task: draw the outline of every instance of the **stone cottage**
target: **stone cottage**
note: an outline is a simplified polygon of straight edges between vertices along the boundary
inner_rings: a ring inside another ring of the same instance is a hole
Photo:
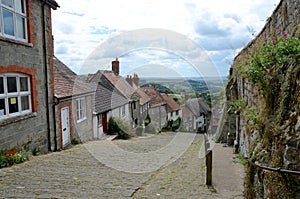
[[[185,127],[187,131],[193,131],[201,133],[207,132],[209,125],[211,115],[211,111],[209,106],[205,101],[203,98],[191,98],[193,99],[188,99],[182,107],[183,124]]]
[[[14,147],[25,147],[31,150],[38,148],[43,151],[49,151],[53,149],[54,143],[52,106],[54,90],[53,83],[53,40],[51,22],[51,9],[56,9],[60,6],[53,0],[48,0],[44,1],[38,0],[10,0],[10,1],[0,1],[0,103],[0,149],[8,149]]]
[[[54,91],[55,103],[53,107],[55,118],[55,125],[54,127],[56,140],[55,145],[55,149],[59,149],[63,148],[71,144],[72,137],[83,142],[93,139],[93,122],[94,102],[96,89],[96,85],[87,83],[81,79],[69,68],[63,63],[55,57],[54,57],[53,61],[54,65]]]

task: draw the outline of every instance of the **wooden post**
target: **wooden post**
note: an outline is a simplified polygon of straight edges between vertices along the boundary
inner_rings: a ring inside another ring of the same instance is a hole
[[[208,150],[206,154],[206,185],[212,185],[212,150]]]

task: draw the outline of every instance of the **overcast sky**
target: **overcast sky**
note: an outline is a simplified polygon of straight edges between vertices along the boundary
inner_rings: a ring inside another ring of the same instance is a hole
[[[242,49],[262,28],[266,21],[278,4],[280,0],[176,0],[129,0],[125,1],[111,0],[107,1],[93,0],[59,0],[60,9],[53,11],[53,29],[55,49],[55,55],[75,72],[79,74],[95,72],[100,69],[110,69],[111,61],[119,56],[121,71],[121,75],[131,74],[136,71],[141,76],[197,76],[200,70],[201,75],[215,76],[217,72],[222,76],[227,76],[231,62],[238,51]]]

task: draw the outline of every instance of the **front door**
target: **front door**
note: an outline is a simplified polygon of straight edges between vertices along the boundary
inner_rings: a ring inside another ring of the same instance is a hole
[[[69,115],[69,107],[65,107],[61,109],[61,120],[62,136],[62,146],[64,147],[68,145],[69,143],[70,145],[70,132]]]
[[[107,133],[107,129],[108,131],[107,126],[107,113],[103,113],[102,115],[102,119],[103,133]]]

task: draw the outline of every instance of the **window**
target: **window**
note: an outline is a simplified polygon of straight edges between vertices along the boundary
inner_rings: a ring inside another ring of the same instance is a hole
[[[179,114],[179,110],[176,111],[176,116],[180,115]]]
[[[81,99],[77,99],[76,102],[76,107],[77,109],[76,108],[77,116],[77,122],[80,122],[86,119],[86,103],[85,98],[79,98]]]
[[[14,39],[23,41],[27,41],[27,24],[26,9],[25,0],[0,0],[0,35],[6,37]]]
[[[126,105],[122,106],[122,116],[126,115],[125,114],[125,106]]]
[[[98,127],[102,126],[102,114],[100,114],[98,115],[97,116]]]
[[[22,74],[14,73],[6,73],[4,74],[0,74],[0,120],[16,116],[27,114],[32,112],[31,98],[30,81],[30,77]]]

